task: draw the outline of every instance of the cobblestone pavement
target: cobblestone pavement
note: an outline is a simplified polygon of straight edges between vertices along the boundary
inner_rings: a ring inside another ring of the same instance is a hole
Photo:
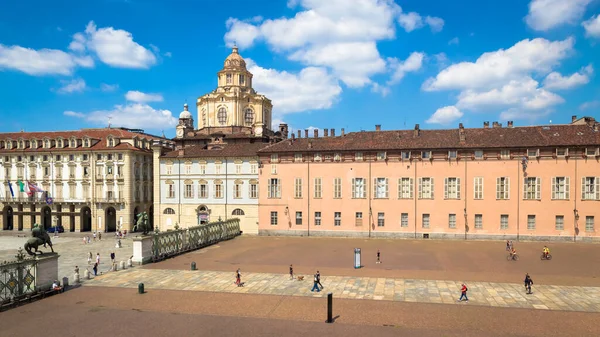
[[[69,235],[54,237],[50,234],[53,245],[54,251],[59,254],[59,278],[68,277],[71,284],[74,282],[74,270],[75,266],[79,266],[80,270],[80,279],[84,281],[84,271],[87,267],[92,273],[93,263],[95,260],[96,253],[100,253],[101,258],[98,273],[105,273],[110,270],[111,266],[110,259],[110,253],[114,251],[118,262],[125,261],[132,255],[133,245],[131,238],[121,239],[122,248],[115,248],[116,241],[111,233],[105,233],[102,240],[91,241],[91,244],[83,244],[83,234],[80,236]],[[5,261],[14,261],[19,247],[23,246],[30,236],[24,237],[2,235],[0,238],[0,262]],[[88,266],[87,259],[89,252],[92,252],[93,258],[92,264]],[[41,247],[39,251],[50,252],[50,249]]]
[[[246,283],[244,287],[234,286],[234,272],[165,270],[133,268],[99,276],[85,284],[90,286],[136,288],[139,283],[144,283],[146,289],[181,290],[196,291],[297,296],[325,297],[328,292],[332,292],[336,298],[349,299],[362,299],[464,305],[472,305],[534,309],[591,312],[600,312],[600,287],[578,287],[572,286],[534,285],[533,294],[526,295],[522,284],[480,282],[472,282],[468,284],[469,303],[457,303],[461,281],[400,279],[339,276],[322,276],[322,283],[325,289],[318,293],[309,291],[312,287],[312,276],[306,275],[304,281],[290,280],[289,275],[264,273],[242,273],[242,281]]]

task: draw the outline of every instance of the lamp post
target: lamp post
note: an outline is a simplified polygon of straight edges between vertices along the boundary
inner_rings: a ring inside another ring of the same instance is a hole
[[[579,231],[578,226],[579,214],[577,209],[574,209],[574,217],[575,221],[574,226],[574,242],[576,241],[576,237],[577,237]]]

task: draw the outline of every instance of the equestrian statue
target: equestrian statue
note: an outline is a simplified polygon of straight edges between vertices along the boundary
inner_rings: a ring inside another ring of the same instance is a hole
[[[134,231],[138,231],[139,230],[143,232],[142,235],[147,235],[150,229],[150,227],[148,219],[148,214],[145,212],[141,212],[143,213],[138,214],[138,218],[134,227]]]
[[[45,249],[48,243],[53,253],[54,252],[52,244],[50,237],[43,227],[35,223],[32,230],[32,237],[25,242],[24,248],[30,256],[36,255],[38,252],[38,248],[43,245]],[[38,253],[43,254],[41,251]]]

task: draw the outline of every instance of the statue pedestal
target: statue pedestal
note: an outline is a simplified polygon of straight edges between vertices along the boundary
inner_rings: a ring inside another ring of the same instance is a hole
[[[84,273],[84,275],[85,279],[89,280],[91,277],[90,278],[90,274],[89,270],[86,269]]]
[[[76,284],[80,283],[80,275],[79,273],[75,273],[74,276],[74,283]]]
[[[132,257],[131,259],[130,257],[127,261],[127,267],[132,267],[133,265]]]
[[[152,244],[153,236],[137,236],[133,238],[133,257],[132,262],[144,264],[151,262],[152,258]]]
[[[59,255],[56,253],[46,253],[36,257],[37,261],[36,278],[36,287],[46,290],[49,289],[56,279],[58,281],[58,261]]]
[[[125,261],[121,261],[120,263],[120,267],[122,270],[126,269]]]

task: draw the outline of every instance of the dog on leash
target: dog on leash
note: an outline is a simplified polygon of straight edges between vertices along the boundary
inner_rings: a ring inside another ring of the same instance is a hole
[[[303,281],[304,280],[304,276],[297,276],[297,280],[299,281]]]

